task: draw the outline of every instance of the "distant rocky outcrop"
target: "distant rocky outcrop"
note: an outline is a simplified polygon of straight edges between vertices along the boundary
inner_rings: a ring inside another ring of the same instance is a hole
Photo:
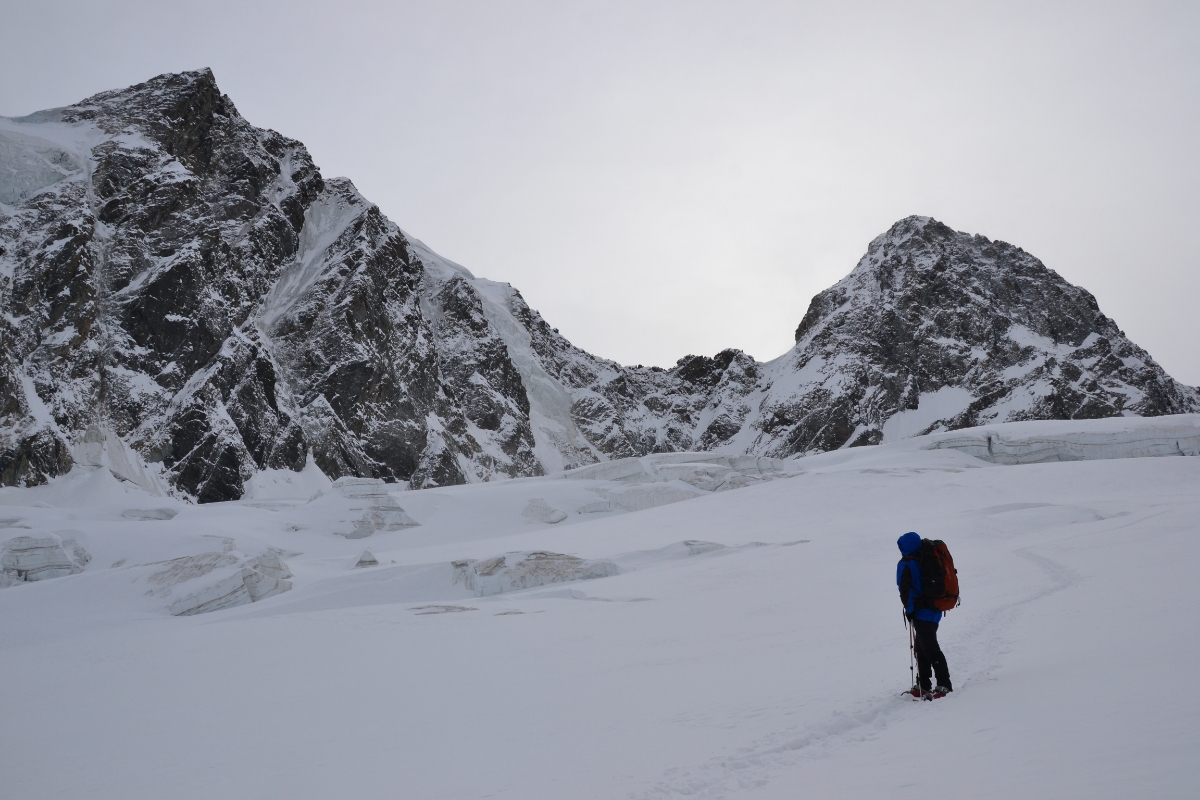
[[[1197,390],[1178,384],[1099,311],[1095,299],[1016,247],[955,231],[929,218],[909,217],[877,239],[850,276],[813,299],[789,354],[764,364],[737,350],[682,359],[671,370],[623,366],[574,348],[508,285],[480,279],[405,234],[343,178],[324,179],[301,143],[246,122],[207,70],[174,74],[24,118],[0,118],[0,485],[31,485],[63,473],[80,457],[203,502],[240,498],[250,477],[265,469],[301,470],[308,454],[328,477],[372,478],[415,488],[554,472],[614,458],[694,450],[783,457],[993,421],[1180,413],[1200,409]]]

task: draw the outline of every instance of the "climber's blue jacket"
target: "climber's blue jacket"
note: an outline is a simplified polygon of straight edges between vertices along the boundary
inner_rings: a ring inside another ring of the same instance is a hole
[[[915,532],[907,532],[898,539],[897,544],[902,556],[897,566],[896,580],[902,602],[905,606],[905,613],[916,619],[931,622],[940,622],[942,612],[925,606],[921,601],[922,591],[922,581],[918,554],[922,540],[920,535]]]

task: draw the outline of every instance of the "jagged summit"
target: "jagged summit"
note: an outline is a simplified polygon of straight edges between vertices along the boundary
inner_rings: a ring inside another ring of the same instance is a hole
[[[167,154],[178,159],[195,173],[204,174],[211,163],[214,138],[210,135],[215,125],[220,126],[219,118],[241,119],[232,100],[220,92],[211,68],[205,68],[186,72],[162,74],[142,83],[124,89],[101,92],[70,106],[21,118],[28,122],[41,115],[44,122],[52,119],[69,123],[92,123],[104,133],[117,136],[124,132],[144,135],[160,145]]]
[[[842,318],[851,309],[841,307],[852,295],[861,301],[902,314],[935,315],[939,332],[952,327],[965,333],[983,315],[989,318],[998,310],[1006,318],[1052,339],[1080,343],[1094,329],[1111,326],[1090,293],[1070,284],[1020,248],[981,236],[958,232],[930,217],[912,216],[899,221],[869,244],[868,250],[853,271],[839,283],[816,296],[796,332],[796,342],[821,321]]]
[[[613,457],[693,449],[785,457],[992,420],[1174,414],[1200,408],[1196,391],[1175,382],[1101,313],[1090,293],[1069,284],[1018,247],[956,232],[929,217],[907,217],[875,240],[851,274],[813,299],[790,352],[766,365],[737,350],[682,358],[673,369],[625,367],[574,348],[508,285],[478,278],[404,234],[344,178],[324,179],[301,143],[248,124],[206,69],[162,76],[70,106],[0,122],[0,485],[35,483],[70,469],[89,429],[142,459],[177,491],[203,502],[235,498],[259,469],[302,469],[308,453],[328,476],[376,477],[420,487],[552,472]]]
[[[68,107],[57,109],[60,120],[69,121],[99,120],[110,133],[121,129],[113,124],[117,121],[143,129],[153,129],[177,133],[190,127],[204,127],[214,112],[230,117],[237,114],[231,100],[220,92],[211,68],[205,68],[177,73],[164,73],[139,84],[121,89],[100,92]]]
[[[892,423],[892,436],[910,435],[936,423],[952,429],[997,420],[1091,418],[1131,413],[1148,416],[1183,412],[1195,408],[1196,392],[1171,380],[1144,350],[1131,343],[1086,290],[1072,285],[1023,250],[1007,243],[958,232],[929,217],[908,217],[872,242],[865,256],[845,279],[815,297],[796,332],[797,346],[792,355],[794,368],[824,370],[820,365],[838,358],[837,374],[855,377],[820,394],[823,403],[843,409],[825,418],[829,425],[802,449],[827,449],[842,438],[854,443],[876,443],[886,438],[885,424],[895,413],[906,412]]]

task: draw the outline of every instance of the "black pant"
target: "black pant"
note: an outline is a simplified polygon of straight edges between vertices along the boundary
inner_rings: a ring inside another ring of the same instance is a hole
[[[927,691],[931,689],[931,671],[936,673],[937,684],[952,689],[947,662],[941,650],[937,640],[938,623],[916,619],[911,622],[915,636],[915,649],[918,668],[918,682],[921,689]]]

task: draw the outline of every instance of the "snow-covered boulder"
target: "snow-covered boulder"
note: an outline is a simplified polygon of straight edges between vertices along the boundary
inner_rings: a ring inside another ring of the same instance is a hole
[[[268,577],[279,580],[287,579],[293,577],[291,570],[282,559],[279,552],[272,550],[267,551],[252,559],[250,565],[255,570]]]
[[[420,525],[410,517],[390,493],[393,488],[380,479],[341,477],[333,485],[334,492],[350,501],[346,507],[349,514],[341,520],[335,532],[349,539],[365,538],[379,531],[395,531]]]
[[[452,562],[455,583],[462,583],[477,596],[488,596],[555,583],[601,578],[616,575],[619,571],[616,564],[606,559],[586,560],[573,556],[543,551],[510,553],[485,560],[468,559]]]
[[[223,552],[213,552],[184,557],[165,562],[166,568],[150,576],[150,582],[158,587],[148,593],[174,597],[167,607],[174,616],[189,616],[247,604],[288,591],[292,588],[291,571],[276,552],[270,551],[249,559],[228,546]]]
[[[17,584],[61,577],[82,572],[92,558],[86,550],[71,539],[64,539],[54,534],[46,536],[18,536],[6,541],[0,551],[0,588]]]
[[[354,568],[362,568],[378,566],[379,562],[377,558],[370,549],[365,549],[354,565]]]
[[[150,509],[128,509],[122,512],[121,516],[126,519],[145,521],[164,521],[172,519],[178,514],[177,510],[169,508],[152,508]]]
[[[567,519],[568,515],[562,511],[551,506],[543,498],[533,498],[527,503],[522,512],[523,516],[528,520],[551,524],[555,524]]]
[[[661,483],[631,487],[630,489],[617,490],[599,489],[595,490],[611,503],[626,511],[639,511],[692,499],[703,496],[703,492],[686,485]]]

